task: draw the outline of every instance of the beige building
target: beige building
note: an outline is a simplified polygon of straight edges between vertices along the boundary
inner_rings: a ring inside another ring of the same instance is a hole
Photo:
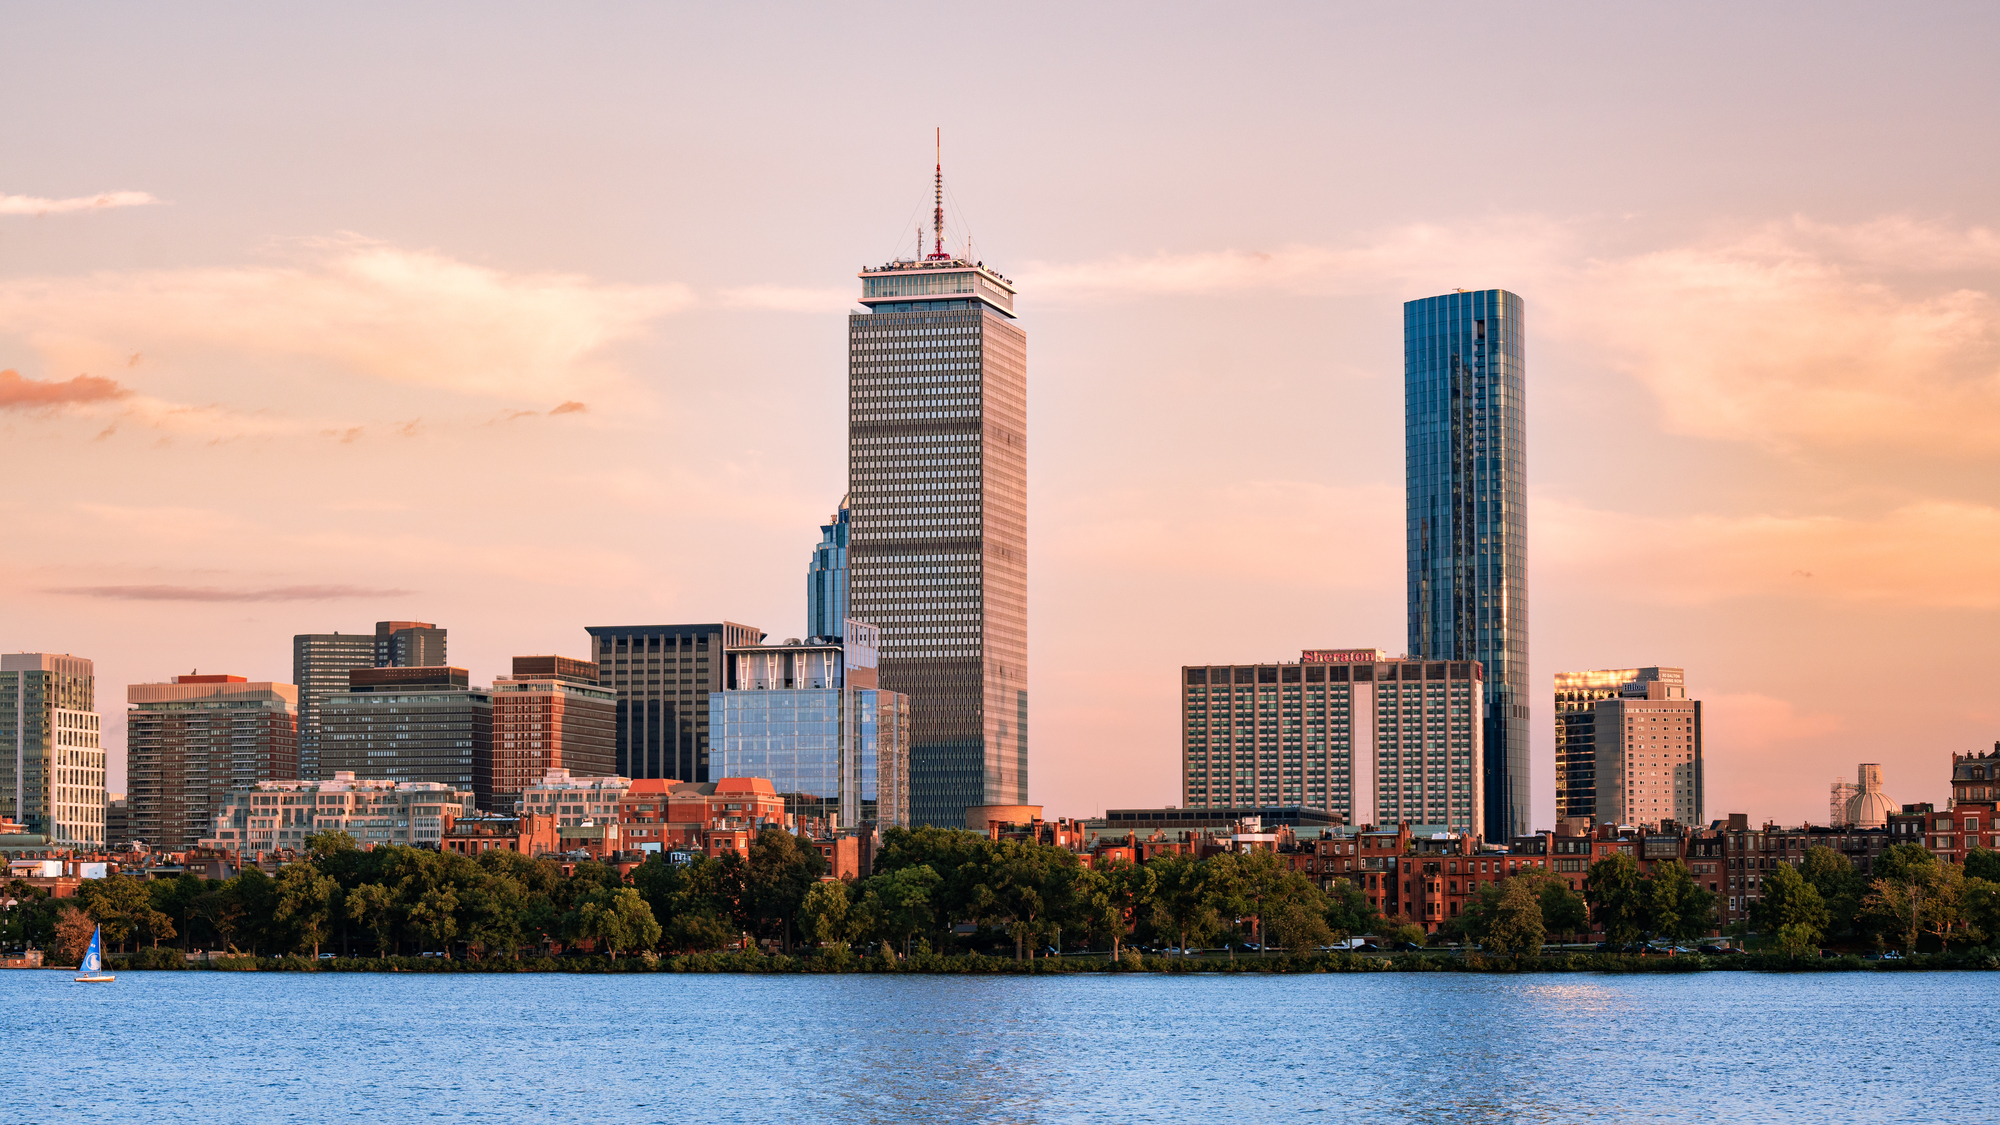
[[[173,682],[127,685],[128,837],[160,850],[182,851],[209,834],[228,791],[259,782],[299,777],[296,736],[298,689],[289,683],[249,682],[241,676],[194,674],[174,677]]]
[[[265,781],[226,794],[210,835],[199,845],[249,857],[286,850],[303,851],[307,837],[319,831],[345,831],[365,849],[386,844],[438,848],[444,832],[457,818],[473,813],[476,804],[471,790],[438,783],[356,779],[350,771],[338,771],[330,781]]]
[[[94,666],[91,660],[63,654],[16,653],[0,655],[0,817],[12,818],[56,847],[102,847],[106,841],[106,758],[100,744],[100,717],[94,710]]]
[[[1561,673],[1555,675],[1556,771],[1557,818],[1588,817],[1595,823],[1641,825],[1670,820],[1683,824],[1704,823],[1704,765],[1700,701],[1688,699],[1683,668],[1657,666]]]

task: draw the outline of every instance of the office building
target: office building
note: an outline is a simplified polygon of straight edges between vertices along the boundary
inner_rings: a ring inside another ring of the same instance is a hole
[[[625,777],[704,781],[709,778],[709,693],[726,686],[724,649],[758,644],[765,635],[754,627],[724,621],[714,624],[588,627],[591,651],[599,668],[599,685],[613,690],[616,710],[615,774]]]
[[[211,834],[226,793],[264,781],[297,780],[297,687],[275,682],[249,682],[239,675],[176,675],[172,682],[128,685],[126,718],[128,794],[131,838],[160,850],[185,850]]]
[[[285,851],[304,852],[307,838],[316,832],[343,831],[367,849],[389,844],[435,849],[457,818],[474,814],[475,800],[471,789],[430,782],[358,778],[350,772],[337,769],[329,779],[260,781],[248,788],[225,792],[210,832],[200,842],[200,846],[237,854],[244,859]]]
[[[384,621],[376,623],[374,639],[374,667],[433,667],[446,665],[446,631],[431,623],[412,621]]]
[[[430,666],[352,669],[349,690],[327,697],[323,705],[322,767],[327,771],[352,773],[356,779],[433,783],[471,792],[488,801],[491,794],[475,794],[476,779],[491,768],[493,707],[491,690],[470,686],[468,673],[463,668]]]
[[[1345,823],[1391,825],[1407,822],[1443,831],[1478,833],[1482,806],[1483,669],[1475,662],[1389,658],[1377,649],[1304,650],[1298,663],[1183,667],[1184,806],[1192,810],[1295,806],[1340,816]]]
[[[1557,673],[1554,679],[1556,778],[1556,819],[1578,817],[1598,819],[1601,769],[1598,754],[1601,731],[1607,755],[1617,755],[1622,747],[1621,717],[1598,713],[1597,704],[1613,700],[1686,700],[1684,669],[1666,666]],[[1699,703],[1694,704],[1695,768],[1700,767]],[[1698,822],[1671,816],[1682,823]],[[1611,807],[1623,808],[1615,798]],[[1617,819],[1614,823],[1637,823]]]
[[[719,777],[767,779],[785,799],[789,815],[839,827],[908,825],[909,811],[910,704],[907,695],[878,688],[878,630],[852,619],[841,622],[838,638],[729,649],[731,688],[711,694],[711,724],[716,749],[715,770]]]
[[[1701,703],[1688,698],[1683,668],[1645,667],[1560,673],[1555,676],[1557,818],[1588,817],[1593,823],[1618,825],[1701,824],[1705,814]]]
[[[0,818],[21,823],[27,831],[61,847],[97,847],[105,844],[106,762],[100,743],[100,718],[94,709],[94,664],[89,659],[48,653],[0,654]]]
[[[841,635],[841,624],[847,617],[848,583],[849,579],[847,558],[851,509],[848,499],[844,497],[828,525],[821,525],[822,541],[815,549],[807,578],[807,634],[813,637],[836,637]]]
[[[1529,662],[1526,557],[1523,303],[1517,295],[1499,290],[1464,291],[1408,302],[1404,305],[1407,578],[1409,655],[1413,658],[1479,663],[1484,669],[1483,836],[1490,840],[1508,840],[1529,830]]]
[[[981,262],[944,251],[941,192],[932,255],[861,270],[863,311],[850,315],[849,615],[881,628],[881,686],[911,697],[911,820],[915,824],[957,827],[966,807],[1027,801],[1028,741],[1025,334],[1014,318],[1014,284]]]
[[[493,745],[489,777],[475,777],[475,791],[487,794],[482,807],[501,812],[513,811],[524,789],[553,769],[563,769],[582,776],[603,776],[615,773],[616,699],[611,689],[598,685],[599,667],[592,662],[552,655],[514,657],[511,677],[497,677],[493,684]]]
[[[444,665],[446,631],[430,623],[407,621],[378,621],[373,634],[302,634],[293,636],[293,682],[298,690],[298,777],[312,780],[322,777],[320,707],[327,695],[348,690],[348,673],[354,668]]]

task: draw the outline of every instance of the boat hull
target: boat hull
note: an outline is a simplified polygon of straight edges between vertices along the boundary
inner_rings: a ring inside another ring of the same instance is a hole
[[[74,983],[110,983],[115,981],[115,976],[110,974],[93,974],[74,977]]]

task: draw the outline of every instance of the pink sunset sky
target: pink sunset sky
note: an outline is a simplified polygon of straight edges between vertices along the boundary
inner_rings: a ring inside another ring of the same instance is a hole
[[[671,6],[345,5],[332,9],[197,4],[124,8],[14,7],[0,40],[9,105],[0,125],[1,648],[93,657],[118,789],[125,685],[196,670],[288,680],[290,636],[414,617],[448,627],[452,659],[485,683],[516,653],[585,654],[585,625],[734,619],[784,639],[804,630],[804,568],[845,482],[845,320],[860,268],[911,248],[941,125],[953,230],[1019,284],[1030,361],[1031,796],[1056,816],[1179,802],[1177,668],[1185,663],[1295,659],[1301,647],[1404,647],[1401,302],[1461,287],[1513,289],[1527,302],[1534,821],[1554,819],[1550,679],[1557,670],[1678,664],[1707,708],[1708,813],[1821,820],[1829,781],[1880,761],[1892,799],[1943,801],[1950,758],[2000,739],[2000,307],[2000,10],[1977,4]]]

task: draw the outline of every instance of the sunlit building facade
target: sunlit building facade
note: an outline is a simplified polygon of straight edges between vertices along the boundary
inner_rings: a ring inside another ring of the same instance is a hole
[[[755,627],[723,621],[714,623],[675,625],[600,626],[587,628],[592,655],[599,670],[599,684],[614,692],[616,713],[615,773],[628,778],[661,778],[692,782],[710,780],[710,738],[709,693],[727,687],[725,649],[758,644],[765,635]]]
[[[923,260],[901,259],[861,272],[863,312],[850,315],[849,615],[881,627],[881,686],[910,697],[910,817],[913,823],[956,827],[969,806],[1027,802],[1028,737],[1025,334],[1014,318],[1014,284],[980,262],[947,254],[939,249]]]
[[[616,701],[613,691],[598,684],[599,671],[596,663],[554,655],[513,657],[511,677],[496,677],[493,684],[493,752],[474,776],[480,807],[497,812],[512,812],[524,790],[554,769],[564,769],[580,776],[601,776],[615,773]]]
[[[13,653],[0,655],[0,819],[10,819],[59,846],[96,847],[106,843],[106,760],[100,742],[101,720],[94,708],[94,663],[89,659],[64,654]]]
[[[166,683],[128,684],[126,717],[129,836],[158,850],[182,851],[210,835],[227,793],[263,781],[298,780],[296,685],[272,682],[249,682],[244,676],[189,674]]]
[[[1527,570],[1525,528],[1525,373],[1522,299],[1504,290],[1457,291],[1404,305],[1408,650],[1412,658],[1479,663],[1484,668],[1483,835],[1487,840],[1507,840],[1530,830]]]
[[[1656,666],[1557,673],[1554,679],[1557,818],[1588,817],[1593,823],[1641,826],[1671,821],[1684,825],[1704,824],[1705,810],[1701,702],[1688,698],[1684,669]]]

